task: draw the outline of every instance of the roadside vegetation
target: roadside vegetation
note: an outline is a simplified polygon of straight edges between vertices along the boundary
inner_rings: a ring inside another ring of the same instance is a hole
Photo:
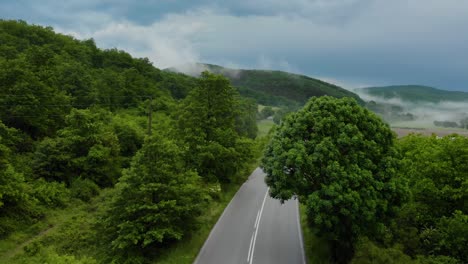
[[[92,39],[81,40],[55,33],[52,28],[29,25],[25,22],[0,20],[0,178],[0,263],[192,263],[216,221],[239,187],[258,164],[263,150],[267,146],[262,162],[273,197],[284,200],[298,194],[301,204],[301,216],[306,252],[310,263],[468,263],[468,138],[454,135],[441,138],[411,135],[398,140],[385,122],[364,107],[364,103],[354,94],[335,86],[304,76],[272,71],[241,71],[238,79],[230,77],[205,72],[197,78],[155,68],[148,59],[135,59],[122,50],[99,50]],[[315,97],[299,110],[309,97],[324,95],[337,97]]]
[[[196,78],[157,69],[146,59],[135,59],[123,51],[98,49],[92,39],[83,41],[55,33],[52,29],[28,24],[22,21],[0,21],[0,149],[0,263],[191,263],[218,217],[239,186],[254,168],[264,141],[257,139],[257,106],[254,100],[242,97],[226,78],[208,73]]]
[[[270,187],[272,197],[282,200],[288,199],[297,193],[301,202],[302,222],[306,252],[310,263],[467,263],[468,211],[468,169],[466,161],[468,157],[468,138],[456,135],[447,136],[443,138],[412,135],[397,140],[386,123],[351,99],[336,99],[328,97],[310,99],[303,109],[286,117],[273,134],[261,163],[267,174],[267,183]],[[321,241],[328,245],[328,250],[317,244]]]

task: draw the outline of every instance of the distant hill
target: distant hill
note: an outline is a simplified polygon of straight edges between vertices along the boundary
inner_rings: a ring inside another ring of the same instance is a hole
[[[200,63],[178,69],[170,68],[169,71],[178,71],[193,75],[198,75],[201,71],[206,70],[223,75],[230,79],[233,85],[238,88],[242,95],[256,99],[258,103],[270,105],[284,105],[297,104],[301,105],[307,102],[310,97],[327,95],[339,98],[344,97],[354,97],[358,102],[363,103],[357,94],[344,89],[338,86],[316,79],[307,76],[280,71],[260,70],[230,69],[216,65]]]
[[[398,98],[402,100],[415,103],[420,102],[430,102],[437,103],[443,101],[454,101],[459,102],[464,101],[468,101],[468,92],[451,91],[443,90],[431,87],[426,86],[412,85],[405,85],[403,86],[396,86],[374,87],[362,88],[354,90],[359,94],[364,93],[373,96],[380,97],[386,99]]]

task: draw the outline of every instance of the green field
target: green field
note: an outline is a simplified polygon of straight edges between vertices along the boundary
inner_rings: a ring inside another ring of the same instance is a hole
[[[267,135],[270,130],[275,124],[274,124],[273,120],[268,119],[264,119],[264,120],[257,121],[258,131],[257,137],[262,137]]]

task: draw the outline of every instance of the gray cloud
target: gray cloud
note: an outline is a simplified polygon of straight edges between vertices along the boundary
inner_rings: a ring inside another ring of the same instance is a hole
[[[167,67],[188,62],[202,61],[246,68],[256,67],[287,70],[332,79],[337,83],[382,85],[387,84],[413,83],[437,86],[448,89],[468,89],[468,51],[468,0],[396,0],[392,1],[376,0],[300,0],[282,1],[278,0],[238,1],[193,1],[167,0],[136,2],[127,0],[111,1],[72,0],[65,3],[48,0],[39,2],[28,0],[22,5],[12,1],[0,4],[2,17],[24,19],[36,23],[50,24],[62,32],[69,33],[81,38],[94,37],[99,45],[106,48],[115,47],[127,50],[135,55],[149,57],[158,67]]]

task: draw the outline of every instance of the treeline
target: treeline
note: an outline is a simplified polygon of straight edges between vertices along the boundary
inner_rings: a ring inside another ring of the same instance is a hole
[[[449,128],[457,128],[468,129],[468,117],[465,118],[459,121],[459,123],[458,123],[454,121],[434,121],[433,123],[435,126]]]
[[[205,73],[198,79],[175,73],[161,71],[153,66],[148,59],[134,59],[127,53],[115,49],[103,50],[97,48],[93,40],[80,41],[68,36],[54,33],[53,28],[30,25],[22,21],[8,21],[0,20],[0,143],[0,239],[40,221],[54,208],[65,208],[78,200],[89,202],[105,189],[110,189],[96,209],[99,214],[82,246],[100,247],[101,256],[96,260],[93,255],[84,258],[87,262],[144,263],[169,246],[185,238],[199,226],[199,217],[223,191],[224,184],[238,180],[239,172],[254,159],[255,147],[257,106],[254,100],[242,98],[224,77]],[[41,245],[26,248],[31,262],[80,263],[73,255],[76,248],[63,248],[57,252],[42,253]]]
[[[298,195],[306,210],[308,227],[320,240],[310,248],[308,254],[327,253],[324,262],[365,264],[376,263],[468,263],[468,152],[468,138],[456,135],[447,136],[443,138],[411,135],[399,140],[386,123],[352,99],[337,99],[329,97],[312,98],[301,110],[287,116],[273,133],[262,160],[262,166],[267,174],[266,181],[269,186],[271,196],[284,201]],[[320,244],[329,245],[324,251]]]
[[[409,135],[397,141],[401,162],[397,173],[407,181],[410,197],[402,206],[398,213],[392,220],[385,235],[376,239],[372,242],[364,239],[360,243],[353,263],[468,263],[467,249],[468,241],[468,165],[468,138],[456,135],[452,135],[441,138],[435,136]]]

